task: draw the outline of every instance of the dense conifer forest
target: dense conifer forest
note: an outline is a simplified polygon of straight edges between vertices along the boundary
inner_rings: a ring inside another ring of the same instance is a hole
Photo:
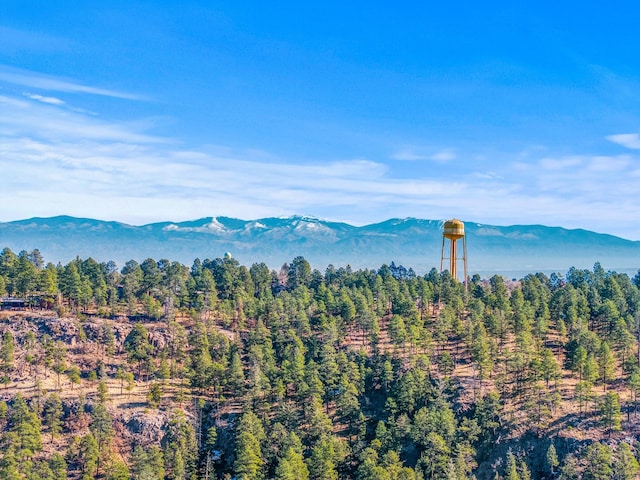
[[[606,271],[600,266],[549,275],[533,273],[519,280],[471,277],[467,287],[435,269],[423,276],[393,262],[374,270],[353,270],[348,266],[316,270],[301,256],[274,272],[265,263],[243,266],[230,256],[184,265],[164,259],[127,262],[124,266],[78,258],[65,265],[46,263],[37,250],[15,253],[6,248],[0,254],[0,337],[0,479],[118,479],[358,480],[633,479],[638,477],[640,390],[640,277]]]

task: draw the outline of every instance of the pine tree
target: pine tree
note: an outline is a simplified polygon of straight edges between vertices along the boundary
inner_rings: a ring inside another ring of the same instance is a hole
[[[480,380],[488,377],[493,367],[490,350],[485,328],[482,322],[476,322],[473,329],[471,350],[473,358],[477,366]]]
[[[338,480],[338,474],[336,470],[335,459],[336,454],[333,440],[329,437],[323,437],[312,449],[311,455],[308,461],[308,465],[311,478],[315,480]]]
[[[244,413],[239,423],[236,438],[236,459],[234,463],[234,470],[237,475],[244,480],[258,480],[264,478],[261,443],[266,437],[260,420],[253,412],[249,411]]]
[[[0,346],[0,359],[2,363],[1,367],[3,371],[7,372],[14,368],[14,363],[15,359],[14,356],[15,348],[14,339],[13,335],[10,330],[6,330],[2,336],[2,340]]]
[[[61,433],[62,429],[62,423],[61,418],[63,414],[62,403],[59,397],[55,394],[51,394],[47,399],[44,405],[43,414],[44,424],[48,427],[51,434],[51,441]]]
[[[78,459],[81,466],[82,476],[82,480],[92,480],[97,473],[99,458],[99,452],[98,443],[92,433],[89,433],[80,439]]]
[[[615,373],[615,360],[608,344],[606,341],[603,341],[598,352],[598,367],[600,379],[602,380],[604,388],[606,389],[607,383],[614,377]]]
[[[18,460],[31,458],[34,454],[42,449],[41,430],[41,424],[39,416],[30,409],[22,396],[18,395],[14,398],[14,402],[9,417],[9,432],[14,435],[14,440],[13,444]]]
[[[63,456],[56,452],[50,457],[49,461],[54,480],[65,480],[67,477],[67,465],[65,460]]]
[[[112,459],[109,463],[107,470],[106,468],[105,480],[130,480],[130,474],[129,469],[126,463],[121,460]]]
[[[610,448],[606,445],[596,442],[588,447],[585,453],[585,458],[586,466],[583,477],[583,480],[611,480],[613,476],[612,463],[612,453]]]
[[[0,459],[0,477],[4,480],[22,480],[22,476],[19,471],[18,464],[12,451],[7,451]]]
[[[554,444],[551,443],[547,451],[545,458],[545,463],[548,470],[553,477],[555,470],[559,466],[559,462]]]
[[[596,382],[599,378],[599,373],[600,369],[597,361],[593,354],[594,353],[589,353],[586,360],[583,370],[583,380],[592,383]]]
[[[540,364],[542,376],[546,383],[547,389],[551,380],[557,380],[560,376],[561,371],[559,366],[551,350],[547,348],[543,348],[541,355],[541,364]]]
[[[105,453],[109,444],[113,438],[114,430],[111,416],[103,403],[98,403],[95,407],[92,413],[92,422],[90,426],[91,431],[98,445],[99,450],[101,454]]]
[[[519,462],[518,469],[520,477],[521,480],[531,480],[531,474],[527,464],[525,460],[523,459]]]
[[[240,356],[238,352],[234,351],[231,357],[231,361],[229,365],[228,381],[233,395],[235,397],[241,396],[244,392],[246,381]]]
[[[302,453],[291,447],[289,447],[284,456],[280,460],[276,469],[276,480],[309,480],[309,471],[304,461]]]
[[[637,417],[638,409],[638,399],[640,396],[640,371],[636,370],[632,372],[630,376],[628,381],[629,387],[633,395],[634,410]]]
[[[146,451],[141,445],[136,445],[130,457],[131,473],[133,480],[164,480],[165,477],[164,462],[162,450],[157,445],[151,445]]]
[[[613,468],[614,476],[614,480],[632,480],[636,479],[638,474],[640,471],[640,465],[634,455],[630,447],[627,443],[623,442],[618,445],[618,446],[614,456]]]
[[[568,454],[565,458],[560,470],[559,480],[579,480],[580,476],[579,460],[572,454]]]
[[[621,413],[618,394],[609,391],[603,398],[600,403],[600,411],[603,425],[610,431],[608,432],[621,430]]]
[[[511,451],[507,455],[505,472],[504,476],[504,480],[522,480],[518,472],[517,463],[515,457]]]
[[[262,471],[262,463],[260,443],[250,431],[241,431],[236,438],[236,459],[234,463],[234,470],[237,475],[244,480],[256,480],[264,478]]]
[[[190,479],[195,473],[198,450],[194,427],[186,418],[183,412],[179,410],[175,410],[172,415],[167,427],[167,431],[162,441],[164,456],[164,465],[166,469],[166,478],[173,480],[177,480]]]

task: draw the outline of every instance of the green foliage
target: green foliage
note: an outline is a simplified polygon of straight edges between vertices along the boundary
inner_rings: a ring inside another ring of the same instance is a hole
[[[521,477],[518,471],[517,464],[515,457],[510,451],[507,455],[506,464],[504,475],[504,480],[521,480]]]
[[[64,478],[67,468],[41,452],[40,424],[55,447],[69,443],[70,476],[151,479],[235,478],[250,479],[468,479],[486,472],[491,463],[504,478],[605,478],[609,469],[613,478],[633,478],[637,471],[630,446],[620,443],[607,459],[606,447],[576,448],[548,437],[552,420],[561,429],[566,418],[583,436],[587,426],[599,419],[609,436],[622,428],[620,399],[630,399],[630,415],[636,415],[640,382],[636,339],[640,337],[640,293],[636,282],[596,265],[593,271],[571,269],[566,276],[529,275],[517,282],[473,277],[468,292],[447,273],[432,271],[422,277],[395,262],[372,271],[330,266],[322,274],[299,256],[276,272],[260,262],[248,269],[229,257],[194,261],[191,268],[166,260],[128,261],[119,272],[115,264],[77,258],[63,266],[46,265],[32,251],[14,255],[6,249],[0,255],[0,289],[11,293],[38,292],[68,312],[79,314],[77,345],[69,345],[59,331],[43,336],[41,328],[2,328],[0,367],[6,385],[13,389],[12,378],[29,375],[36,381],[23,391],[32,398],[26,403],[7,389],[6,415],[0,410],[0,478]],[[112,459],[116,424],[109,413],[126,397],[140,403],[132,371],[147,389],[149,406],[176,407],[160,445],[137,446],[124,458],[131,471]],[[70,400],[62,414],[60,398],[42,393],[44,381],[53,372],[61,389],[63,372],[74,386],[94,380],[88,403]],[[498,462],[495,443],[516,440],[529,428],[548,450],[514,451]],[[108,400],[106,385],[115,374],[121,389]],[[569,388],[562,368],[571,369],[577,379],[575,390]],[[95,314],[118,316],[118,321],[97,318]],[[622,369],[627,383],[614,381]],[[576,407],[580,416],[566,415]]]
[[[44,425],[49,428],[52,440],[60,434],[62,430],[62,416],[63,414],[62,403],[59,397],[55,394],[51,394],[47,399],[44,405],[43,414]]]
[[[167,478],[171,480],[191,480],[195,474],[196,470],[196,462],[198,450],[193,426],[186,418],[181,410],[175,410],[172,415],[162,442],[164,459],[164,466]]]
[[[22,460],[31,458],[34,454],[42,449],[41,430],[41,422],[40,418],[35,412],[31,410],[22,396],[18,395],[14,398],[12,407],[9,413],[8,435],[10,439],[11,448],[15,454],[17,460]]]
[[[67,464],[64,458],[61,454],[57,453],[53,453],[49,459],[49,463],[52,474],[53,480],[63,480],[67,478]]]
[[[130,480],[130,473],[127,464],[120,460],[115,460],[111,459],[110,463],[106,469],[105,480]]]
[[[282,458],[280,459],[276,468],[276,480],[309,480],[309,470],[304,462],[303,456],[301,452],[293,447],[289,447]]]
[[[612,452],[609,446],[597,442],[586,448],[584,459],[586,464],[583,479],[586,480],[609,480],[613,477],[612,462]]]
[[[157,408],[160,403],[162,399],[163,393],[161,384],[156,382],[151,384],[149,388],[149,391],[147,395],[147,400],[151,408]]]
[[[2,335],[2,340],[0,346],[0,360],[2,363],[0,366],[3,372],[7,372],[11,371],[14,367],[14,354],[15,350],[14,339],[13,335],[10,330],[6,330]]]
[[[614,454],[613,469],[614,480],[635,480],[640,472],[640,465],[628,443],[622,442],[618,446]]]
[[[616,393],[608,392],[603,398],[600,403],[600,412],[603,425],[611,431],[619,431],[621,428],[621,414],[619,401],[619,397]]]
[[[248,480],[258,480],[264,478],[261,443],[266,437],[261,422],[255,414],[249,411],[243,415],[238,426],[236,437],[236,459],[234,463],[234,470],[239,477]]]
[[[99,456],[100,455],[98,443],[92,433],[89,433],[81,438],[79,444],[79,448],[77,456],[77,460],[80,465],[82,474],[82,478],[86,480],[93,479],[97,472]]]
[[[559,462],[557,454],[556,449],[552,442],[549,447],[545,456],[545,466],[548,472],[553,476],[557,467],[559,466]]]
[[[90,425],[90,429],[98,445],[99,450],[101,453],[105,450],[112,439],[114,434],[114,431],[112,423],[112,418],[107,409],[104,403],[97,403],[92,413],[92,421]]]
[[[149,358],[151,354],[152,348],[149,342],[149,335],[147,330],[142,323],[136,323],[133,328],[124,340],[124,347],[130,360],[138,363],[138,372],[140,376],[142,366]]]
[[[130,470],[133,480],[164,480],[165,475],[164,460],[164,456],[162,451],[158,446],[153,445],[146,449],[139,445],[136,445],[131,453],[130,462]]]

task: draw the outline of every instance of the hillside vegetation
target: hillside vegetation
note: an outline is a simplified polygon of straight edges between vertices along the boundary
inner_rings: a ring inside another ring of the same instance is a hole
[[[431,479],[635,479],[640,471],[636,441],[640,386],[640,277],[604,271],[597,263],[592,270],[571,269],[564,275],[531,274],[518,281],[473,276],[467,287],[435,269],[423,276],[393,263],[371,271],[329,266],[321,273],[301,256],[274,272],[261,262],[247,268],[230,257],[194,261],[191,267],[166,260],[129,261],[120,269],[113,263],[77,258],[65,265],[46,264],[37,250],[17,254],[6,248],[0,254],[0,295],[7,310],[0,313],[0,479],[151,479],[406,480]]]

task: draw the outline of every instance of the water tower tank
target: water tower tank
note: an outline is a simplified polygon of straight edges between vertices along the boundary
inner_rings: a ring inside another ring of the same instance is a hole
[[[464,228],[464,224],[461,220],[453,219],[444,222],[444,230],[443,234],[445,238],[452,240],[457,240],[465,236]]]
[[[462,257],[464,269],[464,277],[465,289],[467,284],[467,270],[466,239],[463,222],[457,219],[453,219],[444,222],[442,245],[441,266],[441,271],[443,271],[444,264],[444,260],[448,258],[449,260],[449,272],[454,280],[458,279],[457,266],[458,252],[456,244],[458,240],[462,240]],[[445,248],[445,243],[446,239],[450,241],[449,257],[446,257]]]

